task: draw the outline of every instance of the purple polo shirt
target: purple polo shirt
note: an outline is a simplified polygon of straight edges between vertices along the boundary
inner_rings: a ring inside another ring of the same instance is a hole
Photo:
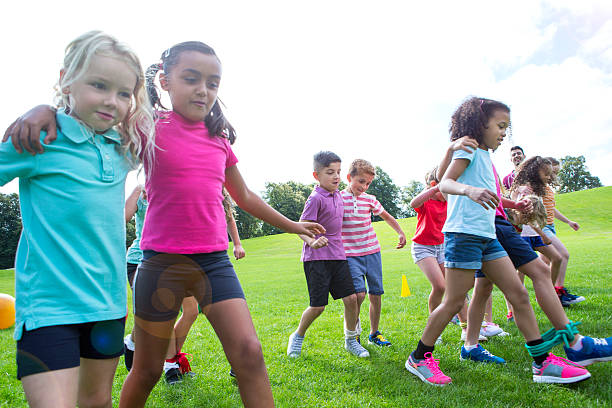
[[[322,225],[326,230],[325,236],[328,240],[328,245],[321,248],[313,249],[304,242],[301,261],[326,260],[345,260],[346,258],[342,240],[342,224],[344,207],[342,197],[339,191],[330,192],[317,185],[315,189],[311,194],[307,200],[302,214],[300,220],[307,220],[316,222]]]

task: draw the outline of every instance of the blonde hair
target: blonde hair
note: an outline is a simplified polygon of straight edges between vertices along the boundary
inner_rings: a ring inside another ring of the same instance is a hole
[[[543,203],[542,198],[533,194],[525,196],[521,199],[529,199],[533,206],[533,212],[526,214],[514,209],[507,209],[508,219],[513,225],[519,225],[526,224],[535,227],[543,228],[546,224],[546,209]]]
[[[122,153],[127,155],[130,162],[135,168],[141,156],[146,157],[150,164],[154,157],[154,139],[155,125],[151,106],[144,86],[145,78],[141,64],[135,53],[125,44],[118,41],[111,36],[100,31],[90,31],[80,36],[66,46],[61,76],[56,87],[56,102],[58,107],[65,107],[68,113],[72,108],[72,102],[70,96],[61,91],[71,85],[87,72],[92,60],[95,55],[119,58],[129,66],[137,76],[137,80],[127,115],[116,127],[122,137],[121,146]]]
[[[362,173],[368,174],[376,177],[376,171],[374,166],[369,162],[363,159],[355,159],[351,164],[349,168],[349,173],[352,178]]]

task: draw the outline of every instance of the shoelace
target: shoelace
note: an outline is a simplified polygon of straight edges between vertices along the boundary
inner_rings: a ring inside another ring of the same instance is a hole
[[[425,359],[425,363],[432,374],[433,376],[440,375],[444,375],[441,371],[439,367],[439,360],[434,358],[431,352],[429,352],[424,354]]]
[[[181,372],[181,374],[184,374],[192,371],[187,356],[193,356],[190,354],[180,352],[179,351],[175,357],[175,358],[178,364],[179,364],[179,368]]]
[[[387,340],[382,336],[384,335],[380,334],[375,337],[382,342],[387,342]]]
[[[291,352],[297,351],[301,350],[302,343],[304,338],[302,337],[294,336],[291,346]]]
[[[593,338],[594,344],[597,345],[603,346],[607,346],[608,344],[607,340],[604,338]]]
[[[482,354],[484,354],[491,357],[494,357],[489,351],[483,348],[482,349]]]
[[[571,366],[581,368],[586,368],[582,366],[564,358],[555,355],[551,353],[549,353],[549,355],[545,361],[549,361],[549,363],[555,363],[555,362],[562,366]]]

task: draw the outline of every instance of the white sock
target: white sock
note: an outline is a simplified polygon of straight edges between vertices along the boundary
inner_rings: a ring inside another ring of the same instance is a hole
[[[470,346],[465,345],[463,346],[465,350],[469,352],[470,351],[477,348],[478,346],[478,344],[474,345],[470,345]]]
[[[124,343],[129,350],[134,351],[135,349],[135,344],[133,341],[132,335],[131,333],[127,335],[124,340]]]
[[[354,339],[358,335],[357,331],[354,331],[346,329],[344,331],[345,335],[345,339]]]
[[[179,367],[178,363],[172,363],[165,361],[164,364],[164,372],[166,372],[171,369],[174,368],[179,368]]]
[[[571,349],[575,351],[577,351],[581,350],[583,346],[582,341],[583,336],[582,335],[578,335],[578,339],[574,345],[570,346]]]

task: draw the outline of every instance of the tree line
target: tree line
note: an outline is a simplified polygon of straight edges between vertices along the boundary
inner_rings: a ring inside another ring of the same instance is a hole
[[[400,187],[394,184],[390,176],[380,167],[376,167],[377,175],[368,189],[368,193],[375,195],[387,212],[395,218],[403,218],[412,217],[417,215],[408,203],[426,187],[421,181],[411,181],[408,186]],[[0,269],[11,268],[14,264],[14,260],[21,229],[21,221],[18,194],[0,194]],[[263,198],[269,205],[292,220],[299,220],[306,200],[314,188],[315,183],[307,184],[291,181],[280,183],[266,183]],[[586,166],[584,156],[573,157],[568,155],[560,160],[561,164],[558,192],[564,193],[603,186],[598,177],[592,176]],[[235,218],[240,236],[244,239],[282,233],[278,228],[262,222],[239,208],[235,206]],[[135,238],[134,220],[126,225],[126,249]],[[347,185],[341,182],[340,189],[344,189]],[[380,217],[373,217],[373,221],[379,221]]]

